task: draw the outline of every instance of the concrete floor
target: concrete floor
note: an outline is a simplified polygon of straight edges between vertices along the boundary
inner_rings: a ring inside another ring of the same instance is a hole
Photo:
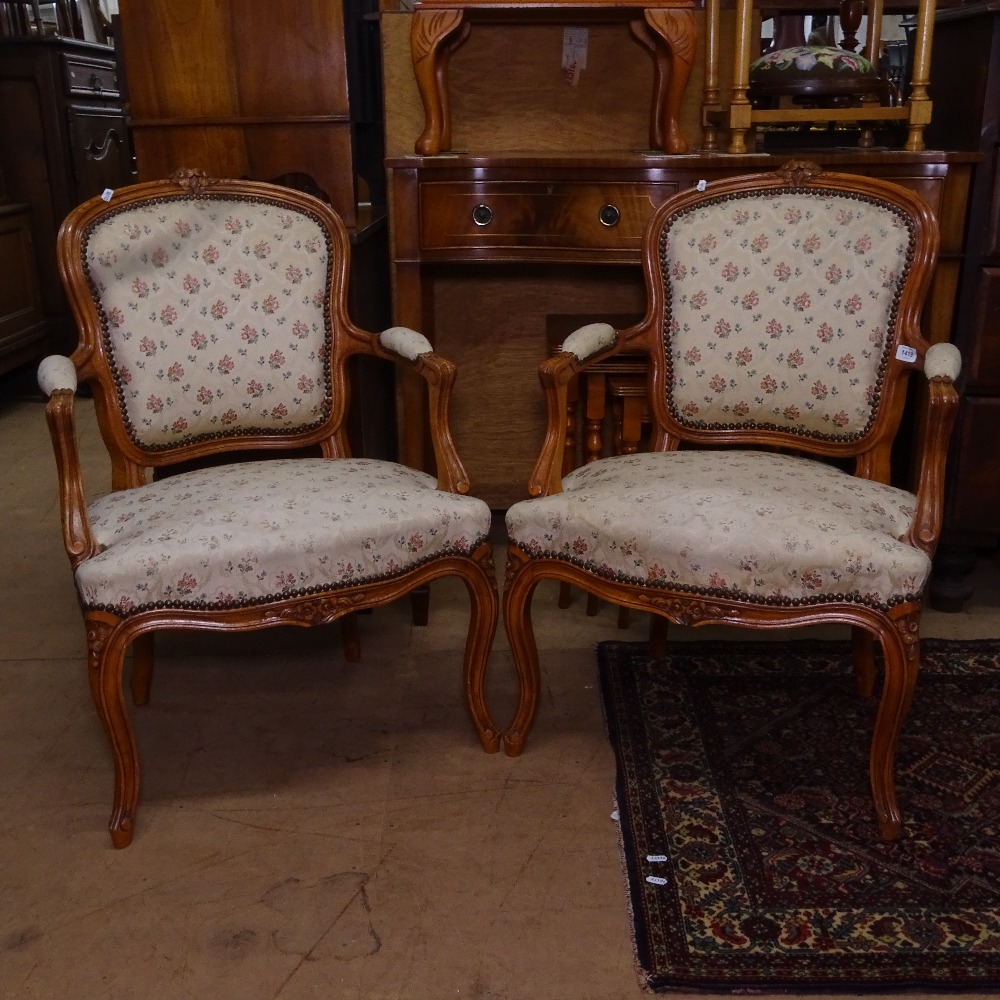
[[[539,589],[535,615],[544,672],[544,694],[536,727],[521,759],[482,754],[460,698],[460,660],[467,604],[461,587],[434,586],[429,627],[413,628],[405,602],[362,617],[363,662],[343,662],[338,628],[284,629],[244,636],[166,636],[160,644],[152,703],[134,713],[145,779],[134,844],[124,852],[112,849],[106,828],[111,802],[112,764],[86,685],[83,631],[58,525],[54,464],[39,398],[9,390],[0,400],[3,537],[0,802],[0,996],[14,998],[169,998],[429,1000],[624,1000],[648,995],[638,985],[615,825],[611,819],[614,764],[601,719],[593,646],[600,638],[645,638],[645,623],[637,618],[623,634],[611,609],[587,619],[580,596],[569,610],[557,610],[554,589]],[[924,635],[970,637],[1000,636],[1000,568],[986,557],[978,566],[976,595],[966,611],[953,615],[925,614]],[[81,435],[90,488],[108,487],[91,408],[81,402]],[[500,634],[491,661],[493,704],[499,717],[510,704],[514,684],[505,638]]]

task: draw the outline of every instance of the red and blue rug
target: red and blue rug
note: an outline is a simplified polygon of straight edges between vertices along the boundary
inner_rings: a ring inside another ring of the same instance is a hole
[[[653,660],[643,643],[604,642],[598,648],[606,720],[617,761],[617,795],[638,962],[647,987],[656,992],[705,989],[720,992],[892,992],[916,989],[986,993],[1000,989],[1000,641],[923,640],[921,677],[897,756],[897,789],[904,818],[903,838],[891,845],[878,841],[868,785],[868,750],[876,703],[855,693],[849,644],[832,642],[676,642],[664,660]]]

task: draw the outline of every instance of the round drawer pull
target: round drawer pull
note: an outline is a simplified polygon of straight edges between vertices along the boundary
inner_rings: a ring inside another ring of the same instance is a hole
[[[477,204],[472,211],[472,219],[475,225],[481,227],[487,226],[492,221],[493,215],[492,209],[487,204]]]
[[[621,218],[620,210],[614,205],[609,203],[602,206],[599,212],[599,220],[601,224],[609,228],[617,225]]]

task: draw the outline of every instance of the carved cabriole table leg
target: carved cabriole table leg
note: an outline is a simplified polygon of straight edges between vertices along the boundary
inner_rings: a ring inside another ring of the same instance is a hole
[[[646,8],[644,12],[645,21],[660,44],[654,47],[655,73],[655,85],[650,125],[650,141],[653,148],[661,149],[670,154],[688,153],[689,145],[680,126],[679,117],[682,103],[694,64],[697,36],[697,26],[694,9],[686,8]]]
[[[410,39],[411,57],[416,81],[425,112],[425,127],[415,144],[415,152],[420,155],[435,155],[451,147],[450,111],[447,90],[447,61],[452,52],[468,35],[468,25],[457,37],[453,34],[463,27],[464,11],[460,9],[430,10],[416,9],[412,15]]]

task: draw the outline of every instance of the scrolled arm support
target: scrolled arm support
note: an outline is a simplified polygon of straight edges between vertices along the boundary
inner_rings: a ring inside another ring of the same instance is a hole
[[[585,371],[589,366],[618,352],[622,346],[621,339],[613,327],[605,323],[594,323],[579,328],[569,335],[561,346],[560,352],[547,360],[539,367],[539,378],[544,394],[547,412],[547,426],[545,438],[528,483],[528,494],[533,497],[556,494],[561,491],[563,456],[566,441],[565,424],[569,386],[581,371]]]
[[[920,432],[922,446],[916,493],[917,505],[914,517],[907,539],[910,544],[933,556],[939,538],[943,514],[944,484],[948,444],[958,412],[959,396],[953,383],[960,372],[962,358],[953,344],[936,344],[929,349],[925,358],[924,371],[928,379],[928,399]]]
[[[63,356],[52,356],[43,360],[38,371],[39,386],[49,397],[46,409],[46,418],[55,454],[59,485],[61,525],[66,549],[73,569],[99,551],[94,539],[88,516],[78,447],[75,417],[75,392],[77,385],[77,373],[72,361]]]
[[[432,345],[424,335],[407,327],[391,327],[377,335],[378,345],[386,355],[398,362],[408,362],[427,383],[431,437],[435,456],[439,489],[464,495],[470,493],[471,483],[458,454],[451,435],[449,417],[452,393],[457,370],[454,364],[433,351]]]

